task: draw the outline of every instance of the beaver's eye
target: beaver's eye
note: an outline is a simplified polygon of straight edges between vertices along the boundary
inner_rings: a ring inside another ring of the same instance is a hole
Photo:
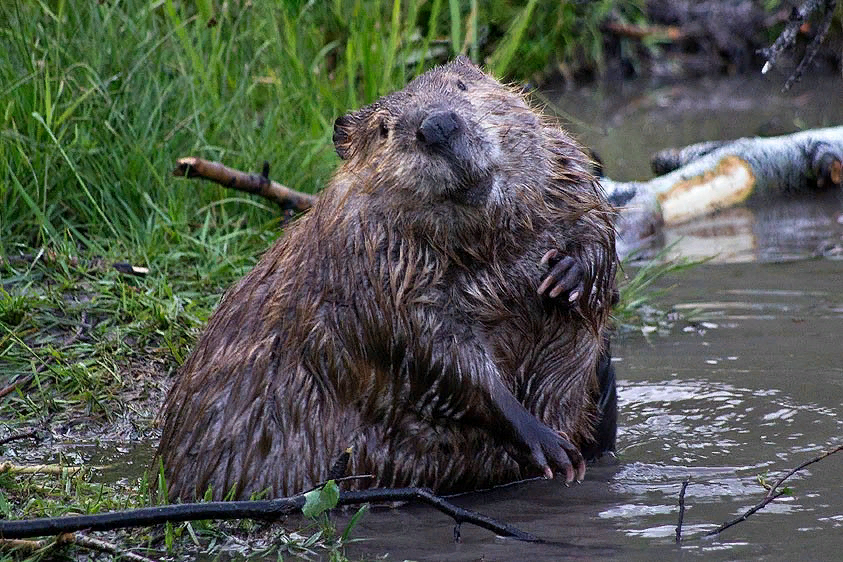
[[[457,86],[459,90],[465,91],[467,88],[464,82],[460,80],[457,81]]]
[[[379,127],[379,131],[382,138],[386,138],[388,136],[389,130],[386,121],[382,119],[380,122]]]

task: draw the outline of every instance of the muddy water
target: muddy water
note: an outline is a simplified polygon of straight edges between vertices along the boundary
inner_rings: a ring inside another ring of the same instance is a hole
[[[666,233],[665,239],[684,255],[715,255],[718,259],[660,283],[673,288],[659,304],[680,311],[685,318],[665,334],[627,334],[617,339],[614,348],[620,387],[620,425],[617,462],[590,468],[584,483],[567,488],[556,481],[535,481],[454,499],[459,504],[504,520],[549,541],[539,545],[503,540],[484,530],[463,524],[460,544],[453,541],[453,522],[429,508],[417,506],[371,512],[354,535],[368,539],[351,550],[352,555],[389,555],[389,559],[448,560],[672,559],[739,560],[839,559],[843,544],[843,452],[812,465],[790,480],[793,492],[716,538],[702,539],[702,534],[746,511],[765,496],[757,476],[775,477],[843,441],[843,260],[834,248],[843,245],[841,194],[834,193],[810,200],[793,200],[762,208],[740,209]],[[626,84],[616,91],[585,91],[564,96],[562,104],[567,114],[589,124],[569,125],[602,156],[609,176],[620,180],[647,179],[649,154],[658,149],[701,141],[793,131],[797,128],[843,124],[842,81],[832,78],[814,81],[785,96],[776,91],[780,82],[744,80],[699,83],[645,91]],[[689,477],[682,546],[674,544],[680,486]]]

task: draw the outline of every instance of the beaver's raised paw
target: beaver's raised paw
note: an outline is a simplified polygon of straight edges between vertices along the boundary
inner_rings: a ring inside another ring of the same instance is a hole
[[[552,298],[556,298],[564,294],[568,303],[574,303],[583,294],[585,271],[578,261],[570,256],[560,256],[559,250],[553,249],[545,253],[541,260],[541,264],[549,267],[549,271],[537,290],[540,295],[546,294]]]

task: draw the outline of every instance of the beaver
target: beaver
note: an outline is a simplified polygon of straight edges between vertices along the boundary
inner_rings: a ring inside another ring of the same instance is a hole
[[[373,474],[373,479],[352,481],[351,487],[428,487],[439,493],[475,490],[542,475],[564,474],[566,482],[584,478],[585,460],[614,447],[616,401],[606,341],[616,270],[614,216],[582,150],[564,131],[535,112],[516,89],[503,85],[463,56],[418,76],[403,89],[335,120],[333,141],[342,163],[312,209],[295,222],[247,275],[225,294],[172,388],[162,411],[163,430],[157,457],[163,464],[170,500],[203,498],[210,486],[212,498],[246,498],[262,492],[270,497],[294,494],[326,480],[335,459],[350,447],[349,474]]]

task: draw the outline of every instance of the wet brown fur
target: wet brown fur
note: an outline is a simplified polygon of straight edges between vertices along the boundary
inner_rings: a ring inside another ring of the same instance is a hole
[[[237,499],[268,489],[270,497],[296,493],[324,480],[335,458],[348,447],[354,448],[348,473],[376,475],[358,486],[425,486],[444,493],[488,487],[543,473],[501,418],[512,396],[542,423],[581,445],[591,438],[596,364],[608,319],[615,269],[613,216],[581,150],[566,134],[529,107],[521,97],[462,58],[419,77],[403,89],[336,121],[335,144],[344,161],[313,209],[291,227],[248,275],[227,292],[178,378],[163,409],[163,431],[158,456],[164,463],[170,498],[195,499],[212,486],[214,499],[224,497],[234,486]],[[459,169],[414,147],[414,129],[430,107],[449,107],[465,119],[467,134],[459,149]],[[539,261],[551,247],[578,258],[585,268],[584,291],[574,307],[536,294],[546,270]]]

